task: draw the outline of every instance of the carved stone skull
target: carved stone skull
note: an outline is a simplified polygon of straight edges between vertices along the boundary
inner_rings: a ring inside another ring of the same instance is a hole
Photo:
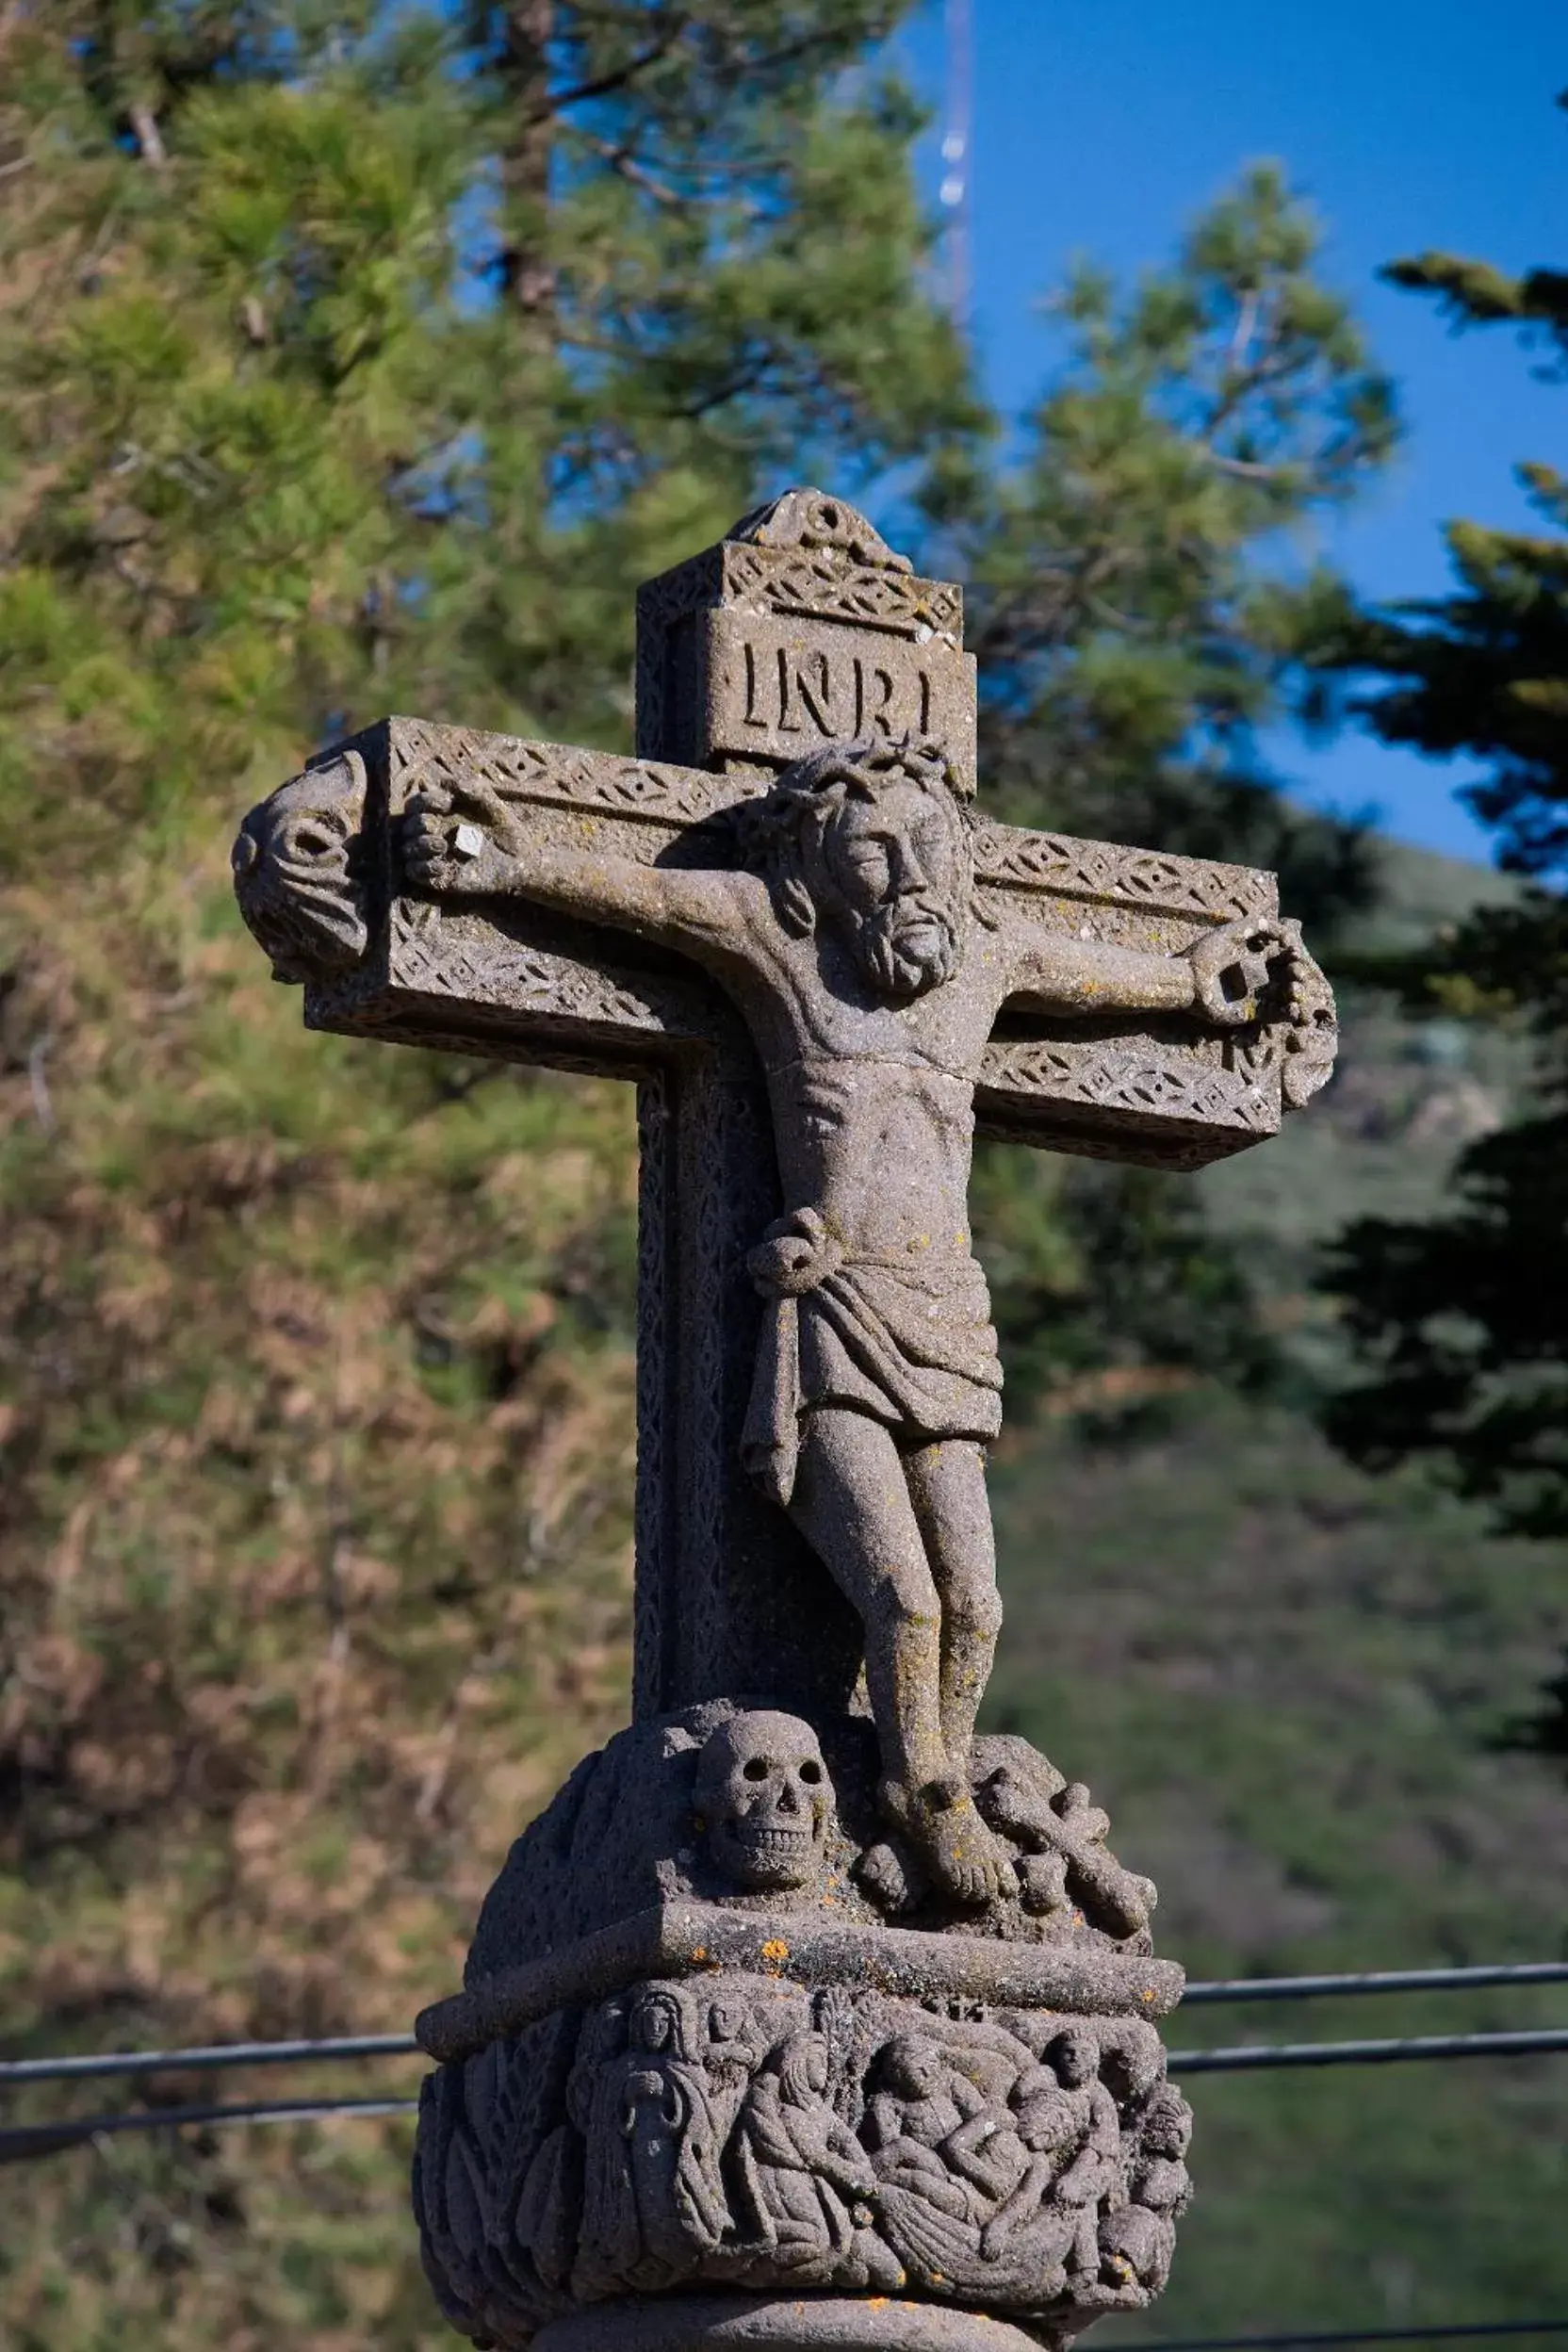
[[[711,1860],[740,1886],[750,1891],[801,1888],[814,1878],[824,1856],[834,1804],[832,1788],[816,1735],[808,1723],[785,1713],[761,1710],[739,1714],[711,1733],[699,1758],[694,1803]]]

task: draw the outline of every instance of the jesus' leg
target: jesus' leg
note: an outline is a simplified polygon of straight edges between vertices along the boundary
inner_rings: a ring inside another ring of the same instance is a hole
[[[986,1485],[984,1449],[973,1440],[949,1440],[923,1446],[906,1457],[908,1482],[941,1607],[940,1719],[943,1740],[953,1770],[966,1772],[977,1711],[989,1676],[1003,1611],[996,1587],[994,1539]]]
[[[965,1776],[953,1771],[942,1735],[940,1606],[908,1485],[905,1460],[889,1430],[871,1415],[825,1405],[807,1417],[790,1512],[863,1620],[867,1683],[882,1756],[884,1807],[915,1845],[939,1884],[959,1902],[980,1903],[999,1892],[1006,1879],[1006,1859],[978,1815]]]
[[[946,1761],[939,1730],[939,1606],[897,1447],[888,1429],[866,1413],[826,1405],[813,1411],[806,1421],[790,1512],[858,1613],[864,1626],[868,1688],[886,1777],[911,1792],[941,1772]]]

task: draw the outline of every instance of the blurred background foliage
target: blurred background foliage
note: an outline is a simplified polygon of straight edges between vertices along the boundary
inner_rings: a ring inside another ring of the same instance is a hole
[[[306,1036],[233,913],[225,854],[237,814],[325,742],[387,709],[615,746],[629,741],[632,590],[791,479],[858,497],[924,565],[968,580],[990,803],[1020,821],[1271,864],[1350,992],[1344,1076],[1285,1140],[1189,1183],[991,1149],[974,1188],[1012,1385],[996,1480],[1010,1623],[990,1715],[1034,1736],[1112,1805],[1121,1854],[1163,1883],[1169,1947],[1200,1971],[1548,1955],[1560,1947],[1568,1812],[1551,1697],[1565,1592],[1560,1445],[1560,979],[1561,546],[1457,527],[1455,599],[1422,614],[1367,614],[1300,550],[1313,518],[1355,498],[1395,446],[1396,402],[1316,261],[1315,223],[1275,172],[1253,168],[1140,286],[1080,270],[1058,294],[1066,358],[1016,429],[990,415],[939,300],[910,161],[921,117],[883,62],[906,0],[15,0],[0,12],[0,2008],[8,2052],[397,2028],[454,1980],[480,1896],[510,1838],[628,1706],[634,1144],[624,1089]],[[1529,2314],[1567,2293],[1561,2138],[1543,2082],[1492,2069],[1203,2089],[1199,2204],[1157,2331]],[[442,2344],[405,2221],[399,2125],[121,2139],[14,2173],[0,2234],[0,2305],[21,2352],[86,2352],[138,2336],[186,2352]],[[1495,758],[1486,813],[1534,888],[1393,848],[1293,807],[1257,750],[1265,727],[1361,705],[1390,737]],[[1561,337],[1563,284],[1428,259],[1407,272],[1463,312]],[[1374,1480],[1317,1433],[1315,1414],[1371,1462],[1439,1449],[1471,1500],[1419,1462]],[[203,2087],[171,2074],[142,2095],[175,2104]],[[1317,1252],[1352,1217],[1324,1292]]]

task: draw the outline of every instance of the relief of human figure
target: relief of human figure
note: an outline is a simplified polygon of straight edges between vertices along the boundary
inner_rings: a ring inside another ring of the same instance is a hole
[[[1190,2199],[1192,2184],[1184,2161],[1191,2136],[1192,2114],[1184,2096],[1170,2084],[1162,2084],[1149,2099],[1131,2172],[1129,2202],[1108,2215],[1101,2227],[1101,2251],[1110,2274],[1143,2289],[1151,2296],[1160,2292],[1168,2278],[1175,2239],[1175,2221]]]
[[[1098,2076],[1099,2050],[1092,2034],[1072,2028],[1055,2036],[1047,2052],[1048,2064],[1021,2077],[1011,2101],[1027,2161],[988,2221],[982,2235],[983,2257],[1010,2273],[1037,2277],[1043,2292],[1061,2291],[1071,2275],[1093,2281],[1102,2269],[1099,2232],[1102,2212],[1123,2199],[1119,2121],[1115,2101]]]
[[[767,2039],[743,1997],[723,1995],[709,2003],[704,2061],[708,2108],[714,2145],[722,2151],[727,2146],[732,2128],[747,2097],[753,2077],[767,2052]]]
[[[586,2142],[581,2232],[571,2284],[576,2297],[664,2287],[688,2272],[698,2258],[717,2245],[727,2220],[704,2069],[692,2056],[692,2032],[684,2002],[674,1987],[646,1988],[630,2005],[625,2050],[605,2056],[596,2042],[579,2062],[568,2088],[568,2104]]]
[[[987,2209],[985,2191],[950,2162],[950,2149],[967,2127],[984,2119],[989,2104],[984,2093],[957,2068],[939,2044],[920,2034],[901,2034],[880,2051],[861,2129],[879,2183],[881,2229],[912,2277],[923,2283],[960,2290],[980,2263],[980,2227]]]
[[[1009,2122],[979,2154],[995,2176],[995,2196],[979,2242],[982,2258],[998,2278],[1025,2279],[1041,2301],[1048,2300],[1067,2288],[1067,2258],[1078,2241],[1081,2218],[1078,2209],[1056,2202],[1052,2192],[1084,2139],[1084,2117],[1053,2071],[1037,2066],[1021,2078],[1009,2099]]]
[[[983,2205],[992,2211],[1013,2193],[1029,2165],[1029,2151],[1019,2128],[1019,2109],[1026,2102],[1034,2082],[1049,2080],[1054,2089],[1054,2080],[1038,2067],[1030,2067],[1010,2094],[1005,2110],[986,2105],[945,2139],[940,2151],[948,2168],[979,2192]]]
[[[945,2147],[967,2125],[986,2116],[989,2105],[981,2090],[956,2068],[938,2045],[917,2034],[896,2036],[879,2054],[876,2087],[869,2100],[863,2128],[879,2180],[911,2190],[955,2218],[970,2222],[981,2209],[972,2187],[949,2166]]]
[[[801,2030],[788,2038],[756,2076],[736,2129],[727,2162],[742,2189],[737,2222],[743,2237],[760,2239],[780,2269],[800,2274],[803,2283],[892,2290],[906,2283],[903,2267],[871,2225],[879,2186],[868,2152],[827,2099],[830,2066],[828,2044],[821,2033]]]
[[[1110,944],[980,906],[964,788],[939,743],[876,740],[836,745],[801,761],[743,812],[749,870],[664,868],[561,844],[479,781],[427,795],[409,812],[402,853],[411,884],[440,897],[518,894],[685,953],[717,979],[743,1014],[765,1071],[787,1213],[751,1252],[750,1274],[769,1303],[745,1435],[747,1462],[766,1493],[792,1515],[859,1614],[881,1762],[880,1806],[948,1898],[974,1906],[1015,1888],[1006,1844],[981,1819],[967,1778],[972,1737],[1000,1625],[984,1448],[1000,1429],[1002,1376],[985,1278],[971,1247],[967,1204],[980,1057],[1004,1003],[1084,1015],[1168,1013],[1213,1031],[1251,1021],[1268,994],[1294,1023],[1310,1021],[1315,973],[1294,924],[1266,921],[1225,925],[1177,956]]]
[[[1082,2132],[1070,2162],[1054,2181],[1054,2200],[1077,2215],[1077,2225],[1067,2259],[1069,2268],[1094,2279],[1100,2271],[1099,2229],[1102,2213],[1124,2199],[1119,2120],[1115,2101],[1098,2073],[1100,2051],[1093,2035],[1081,2030],[1070,2030],[1058,2035],[1045,2055],[1076,2115],[1082,2116]]]

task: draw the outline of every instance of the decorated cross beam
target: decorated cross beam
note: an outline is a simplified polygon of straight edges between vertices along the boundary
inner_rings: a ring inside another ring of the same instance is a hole
[[[847,505],[799,489],[643,589],[638,605],[637,755],[627,758],[393,717],[327,752],[247,819],[235,850],[240,906],[318,1028],[636,1079],[641,1134],[635,1713],[648,1786],[604,1774],[659,1818],[632,1835],[603,1902],[542,1892],[545,1849],[521,1844],[482,1922],[466,1995],[426,2022],[427,2048],[456,2065],[598,1994],[710,1965],[741,1971],[758,1903],[789,1893],[772,1942],[810,1987],[798,2062],[685,2049],[720,2031],[668,2004],[584,2066],[635,2143],[633,2075],[688,2112],[752,2073],[752,2164],[815,2166],[822,2194],[752,2208],[776,2255],[703,2269],[742,2226],[695,2214],[735,2188],[727,2172],[646,2193],[684,2213],[691,2274],[863,2288],[897,2278],[1019,2310],[1135,2308],[1164,2259],[1164,2224],[1103,2238],[1132,2110],[1153,2096],[1137,2065],[1070,2050],[1027,2091],[1014,2084],[1004,2164],[970,2100],[984,2077],[888,2026],[881,2058],[822,2025],[827,1990],[886,2003],[902,1984],[1069,2014],[1169,2002],[1146,1940],[1150,1891],[1103,1852],[1104,1819],[1031,1751],[1000,1761],[973,1733],[999,1625],[983,1448],[1000,1427],[1001,1366],[966,1208],[973,1134],[1168,1168],[1191,1168],[1267,1137],[1330,1074],[1335,1040],[1331,995],[1263,872],[992,824],[976,809],[974,681],[956,586],[921,578]],[[528,2255],[522,2318],[451,2286],[454,2317],[510,2344],[588,2302],[691,2279],[649,2250],[643,2209],[593,2219],[579,2189],[548,2221],[578,2251]],[[1105,2177],[1091,2224],[1044,2151],[1054,2130]],[[597,1884],[570,1789],[553,1844]],[[593,2086],[573,2106],[573,2164],[594,2162]],[[427,2197],[434,2276],[465,2259]],[[1045,2233],[995,2267],[1014,2209]],[[899,2205],[897,2185],[974,2236],[973,2243]],[[860,2153],[806,2115],[827,2099]],[[850,1842],[828,1852],[829,1783]],[[1031,2099],[1056,2117],[1031,2153]]]

